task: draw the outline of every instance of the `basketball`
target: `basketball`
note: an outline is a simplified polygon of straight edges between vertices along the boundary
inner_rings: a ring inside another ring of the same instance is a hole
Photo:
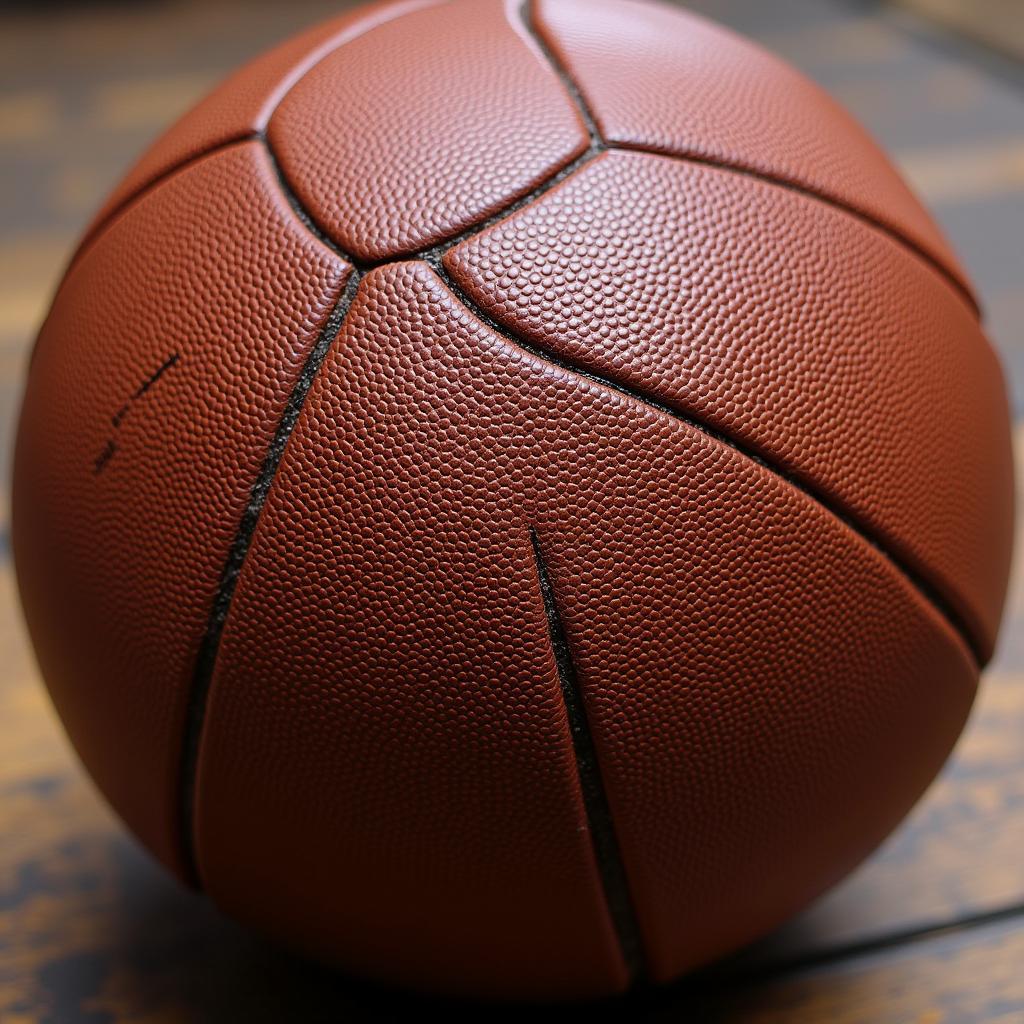
[[[849,872],[901,821],[938,772],[960,734],[997,636],[1009,569],[1013,495],[1008,400],[971,283],[934,222],[864,130],[817,87],[767,52],[692,13],[635,0],[404,0],[352,10],[260,56],[208,95],[142,157],[98,212],[70,262],[32,354],[15,453],[12,540],[25,619],[56,710],[94,782],[141,842],[177,877],[259,932],[358,976],[435,993],[540,1000],[606,996],[692,972],[775,928]]]

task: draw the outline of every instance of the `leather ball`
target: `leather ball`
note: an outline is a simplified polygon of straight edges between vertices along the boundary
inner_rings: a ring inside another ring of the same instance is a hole
[[[693,14],[627,0],[404,0],[351,11],[276,48],[229,78],[151,148],[106,201],[72,259],[35,348],[21,416],[14,482],[13,543],[26,618],[53,701],[82,760],[119,815],[169,869],[240,919],[346,969],[401,985],[474,995],[569,998],[622,992],[635,980],[668,981],[769,931],[850,870],[897,824],[935,775],[959,734],[997,633],[1007,579],[1012,513],[1010,434],[1004,385],[970,283],[937,227],[865,132],[818,88],[766,52]]]

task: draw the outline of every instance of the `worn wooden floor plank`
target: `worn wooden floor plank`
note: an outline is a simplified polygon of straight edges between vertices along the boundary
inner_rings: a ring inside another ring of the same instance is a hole
[[[1019,0],[940,0],[898,0],[903,6],[948,27],[952,31],[966,34],[984,44],[1019,59],[1024,59],[1024,15]]]
[[[999,1022],[1019,1024],[1024,1018],[1024,919],[1020,918],[983,927],[958,930],[872,956],[858,958],[691,1004],[691,1011],[703,1013],[722,1024],[893,1024],[972,1024]],[[678,1006],[670,1005],[651,1019],[679,1020]]]

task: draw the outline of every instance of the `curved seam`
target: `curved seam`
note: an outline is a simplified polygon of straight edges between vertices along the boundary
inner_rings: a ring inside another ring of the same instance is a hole
[[[481,309],[454,280],[444,263],[444,255],[459,243],[477,236],[484,228],[462,233],[455,238],[405,256],[392,256],[378,262],[367,263],[356,259],[323,234],[278,170],[283,194],[299,218],[315,235],[362,274],[381,267],[417,259],[427,263],[443,281],[458,301],[482,322],[510,342],[551,363],[617,391],[684,422],[736,450],[804,493],[883,555],[953,628],[968,648],[975,663],[981,667],[986,661],[980,640],[950,599],[945,596],[940,588],[908,565],[857,519],[839,508],[814,486],[770,461],[762,454],[697,418],[630,386],[595,373],[554,355],[550,350],[533,345]],[[606,149],[589,150],[568,167],[553,175],[534,190],[487,219],[489,224],[496,223],[554,188]],[[794,191],[855,216],[860,215],[817,194],[793,187]],[[902,237],[861,217],[900,244]],[[646,150],[630,150],[668,159],[690,160]],[[260,137],[273,165],[277,165],[267,139]],[[787,183],[760,177],[769,184],[789,187]],[[733,171],[732,167],[722,166],[723,171]]]
[[[266,96],[269,101],[279,89],[280,94],[259,118],[259,127],[246,129],[175,162],[154,176],[141,183],[137,189],[122,199],[100,220],[91,226],[79,242],[68,264],[67,270],[74,264],[89,242],[98,234],[122,211],[167,179],[205,157],[238,143],[261,137],[280,105],[306,75],[325,60],[350,43],[396,20],[419,10],[442,6],[452,0],[407,0],[394,4],[396,10],[389,12],[387,17],[362,26],[358,23],[340,31],[338,35],[313,50],[324,48],[322,53],[306,66],[302,66],[301,72],[289,83],[289,79],[294,73],[294,68],[284,75]]]
[[[318,239],[351,264],[364,272],[392,263],[413,259],[432,261],[459,245],[471,240],[547,194],[603,154],[613,152],[642,154],[656,158],[708,167],[726,173],[741,175],[771,186],[780,188],[843,213],[882,234],[941,278],[967,306],[975,322],[980,322],[980,307],[967,287],[930,253],[900,233],[856,207],[784,179],[754,171],[744,167],[714,160],[661,152],[651,149],[593,142],[582,154],[556,169],[535,187],[491,214],[472,222],[465,227],[429,246],[404,253],[395,253],[378,260],[363,260],[344,250],[316,220],[298,197],[287,178],[265,133],[257,133],[249,137],[261,141],[269,156],[283,194],[299,218]]]
[[[317,219],[299,197],[280,161],[265,126],[255,134],[265,147],[285,198],[298,217],[319,240],[351,264],[364,272],[374,268],[403,260],[439,258],[447,250],[476,236],[544,195],[608,149],[586,99],[533,24],[531,13],[532,0],[525,0],[520,10],[520,18],[523,28],[534,40],[553,73],[562,85],[571,104],[579,116],[589,143],[577,156],[572,157],[572,151],[535,185],[493,212],[474,219],[457,231],[427,246],[394,253],[377,260],[364,260],[345,250]],[[285,93],[265,120],[267,126],[276,110],[285,97]]]
[[[702,156],[668,152],[640,145],[610,142],[606,145],[609,151],[642,154],[678,162],[708,167],[717,170],[736,174],[787,190],[845,213],[879,231],[920,259],[952,286],[969,307],[977,320],[982,319],[980,306],[968,286],[941,261],[922,246],[895,228],[859,207],[789,179],[754,169],[744,165]]]
[[[282,167],[266,132],[258,132],[255,138],[261,143],[278,183],[279,188],[288,205],[299,220],[314,237],[338,256],[361,272],[370,268],[340,246],[314,217],[295,192]]]
[[[967,282],[924,246],[918,243],[893,226],[858,206],[785,177],[760,171],[739,163],[697,155],[661,150],[647,145],[607,140],[601,133],[592,104],[581,85],[573,78],[564,62],[556,55],[554,47],[543,30],[536,23],[532,12],[537,0],[525,0],[522,10],[522,22],[535,40],[577,107],[590,133],[593,144],[604,150],[638,152],[741,174],[763,182],[785,188],[843,211],[882,232],[925,262],[948,282],[968,305],[976,320],[981,320],[981,306]]]
[[[857,206],[790,179],[733,162],[698,155],[664,151],[648,146],[608,141],[602,135],[589,99],[558,57],[534,17],[535,0],[525,0],[520,9],[520,22],[534,40],[579,115],[590,140],[588,148],[577,157],[557,167],[538,184],[513,201],[429,246],[403,253],[394,253],[379,260],[360,260],[343,250],[301,202],[281,166],[264,129],[256,133],[268,151],[285,196],[297,214],[321,241],[355,266],[364,271],[404,259],[431,259],[483,232],[544,195],[604,152],[632,152],[736,174],[789,191],[842,212],[877,230],[924,263],[950,286],[968,307],[976,321],[982,320],[980,305],[966,282],[923,246],[889,224]],[[286,91],[265,120],[267,125],[286,96]],[[323,56],[322,60],[352,40],[346,40]],[[443,5],[426,3],[423,8]],[[367,28],[366,35],[380,24]]]
[[[536,23],[535,14],[536,0],[524,0],[519,12],[520,20],[524,28],[534,40],[553,73],[557,76],[579,114],[593,146],[604,146],[605,142],[592,107],[580,86],[571,75],[563,61],[557,57],[547,37]]]
[[[560,164],[530,190],[502,206],[494,212],[472,222],[456,233],[446,236],[430,246],[392,254],[378,260],[363,260],[342,247],[316,219],[294,190],[267,135],[259,132],[255,137],[262,144],[268,155],[284,197],[299,219],[315,237],[339,256],[364,273],[374,269],[409,260],[428,260],[441,258],[449,249],[473,238],[549,192],[605,151],[604,147],[590,146],[578,156]]]
[[[443,264],[429,263],[431,267],[453,296],[470,314],[509,343],[550,364],[634,400],[655,411],[684,423],[708,437],[734,450],[803,494],[880,554],[911,586],[918,595],[941,617],[964,644],[976,665],[982,666],[986,660],[974,631],[954,605],[937,586],[895,554],[873,531],[840,507],[816,487],[771,461],[758,451],[706,422],[626,383],[596,373],[527,340],[481,309],[451,276]]]
[[[146,181],[114,206],[100,219],[90,226],[77,245],[65,270],[65,277],[92,242],[122,213],[180,172],[189,168],[210,156],[257,138],[259,133],[248,131],[207,147],[180,160]]]
[[[178,809],[180,841],[186,874],[195,887],[201,886],[195,842],[196,779],[200,747],[211,685],[223,633],[236,587],[265,503],[288,442],[328,352],[343,326],[356,295],[363,275],[358,269],[353,269],[304,364],[289,396],[244,510],[222,571],[203,636],[200,642],[186,704],[180,755]]]
[[[579,156],[558,168],[532,189],[494,212],[429,246],[404,253],[395,253],[378,260],[362,260],[342,248],[315,219],[298,197],[287,178],[265,133],[257,133],[250,137],[261,141],[269,156],[283,194],[299,218],[318,239],[351,264],[364,272],[396,262],[419,259],[431,262],[456,247],[475,238],[550,192],[602,155],[608,153],[634,153],[677,162],[709,167],[722,172],[740,175],[785,190],[849,216],[883,235],[942,279],[967,307],[975,323],[980,323],[980,307],[967,287],[933,256],[900,233],[857,208],[794,183],[739,166],[713,160],[666,153],[638,147],[626,147],[600,142],[594,143]]]
[[[308,51],[304,60],[284,74],[273,89],[268,92],[267,101],[272,99],[276,91],[280,94],[261,115],[258,131],[265,132],[279,107],[306,76],[321,64],[349,44],[370,34],[376,30],[418,11],[443,6],[452,0],[396,0],[391,9],[378,10],[373,15],[370,10],[365,11],[364,20],[358,21],[315,48],[310,52],[323,51],[311,61]]]
[[[606,906],[630,980],[635,983],[646,971],[642,937],[610,805],[600,768],[600,764],[581,686],[551,577],[536,528],[531,525],[528,530],[538,584],[548,628],[548,638],[555,663],[572,745],[579,786],[589,833],[591,851],[595,861]]]

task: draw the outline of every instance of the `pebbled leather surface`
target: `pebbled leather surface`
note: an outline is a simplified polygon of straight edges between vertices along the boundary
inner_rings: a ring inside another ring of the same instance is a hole
[[[198,845],[206,890],[231,912],[361,970],[431,988],[535,996],[596,994],[624,980],[608,945],[527,530],[537,529],[572,649],[654,979],[665,979],[769,928],[847,870],[906,812],[942,761],[971,703],[976,668],[953,631],[872,547],[779,477],[676,419],[524,352],[492,333],[457,303],[423,263],[376,270],[366,279],[309,397],[266,504],[233,602],[212,687],[199,771]]]
[[[83,253],[61,287],[37,344],[23,405],[14,467],[13,547],[27,622],[51,695],[77,751],[109,801],[164,863],[183,872],[178,815],[181,734],[197,650],[238,523],[296,377],[347,275],[347,266],[315,240],[279,199],[270,163],[257,143],[245,143],[199,161],[131,206]]]
[[[607,861],[620,858],[644,971],[660,981],[736,947],[792,913],[864,857],[909,808],[953,746],[996,632],[1005,585],[1013,491],[1002,379],[938,232],[858,127],[785,66],[697,18],[617,0],[545,0],[533,13],[534,39],[514,4],[461,0],[368,8],[298,37],[229,80],[146,156],[92,228],[57,296],[32,364],[15,457],[13,543],[28,622],[52,695],[81,756],[114,805],[156,854],[238,916],[354,969],[401,984],[489,995],[578,996],[623,990],[635,968]],[[608,137],[558,185],[549,178],[594,142],[554,56],[573,74]],[[575,677],[597,755],[589,769],[579,754],[582,723],[562,690]],[[192,809],[192,767],[185,726],[201,739]],[[602,779],[609,820],[594,815],[593,776]],[[401,254],[435,243],[427,264]]]
[[[297,35],[243,66],[192,108],[143,154],[105,201],[85,233],[86,239],[101,228],[105,221],[123,205],[148,186],[177,167],[218,147],[265,130],[270,117],[288,88],[321,59],[333,50],[372,28],[406,12],[426,6],[435,0],[399,0],[355,9]]]
[[[815,84],[767,51],[722,27],[678,8],[632,0],[536,0],[534,23],[588,101],[604,137],[610,142],[744,167],[830,197],[883,223],[929,254],[969,291],[971,285],[944,237],[871,138],[847,112]]]
[[[684,410],[760,453],[850,515],[936,587],[963,617],[985,658],[991,654],[1006,586],[1013,524],[1005,483],[1013,476],[1009,418],[999,363],[960,294],[927,264],[883,233],[829,204],[738,174],[655,155],[611,151],[580,170],[546,196],[448,253],[444,262],[468,294],[493,317],[551,351]]]
[[[504,0],[455,0],[387,23],[338,50],[314,67],[285,97],[270,122],[268,140],[292,189],[316,222],[342,249],[365,261],[378,261],[430,246],[469,227],[541,182],[584,151],[589,143],[584,126],[565,89],[533,41],[510,21]]]
[[[486,467],[497,435],[528,430],[539,409],[523,407],[511,422],[485,382],[495,360],[472,344],[487,337],[467,313],[445,299],[422,264],[384,268],[367,277],[310,395],[282,463],[239,582],[213,681],[199,768],[197,838],[200,871],[207,891],[233,913],[362,969],[433,988],[573,995],[614,991],[626,982],[598,886],[566,721],[526,531],[534,509],[520,505],[514,476],[526,469],[523,458]],[[463,406],[474,422],[466,431],[450,422]]]

